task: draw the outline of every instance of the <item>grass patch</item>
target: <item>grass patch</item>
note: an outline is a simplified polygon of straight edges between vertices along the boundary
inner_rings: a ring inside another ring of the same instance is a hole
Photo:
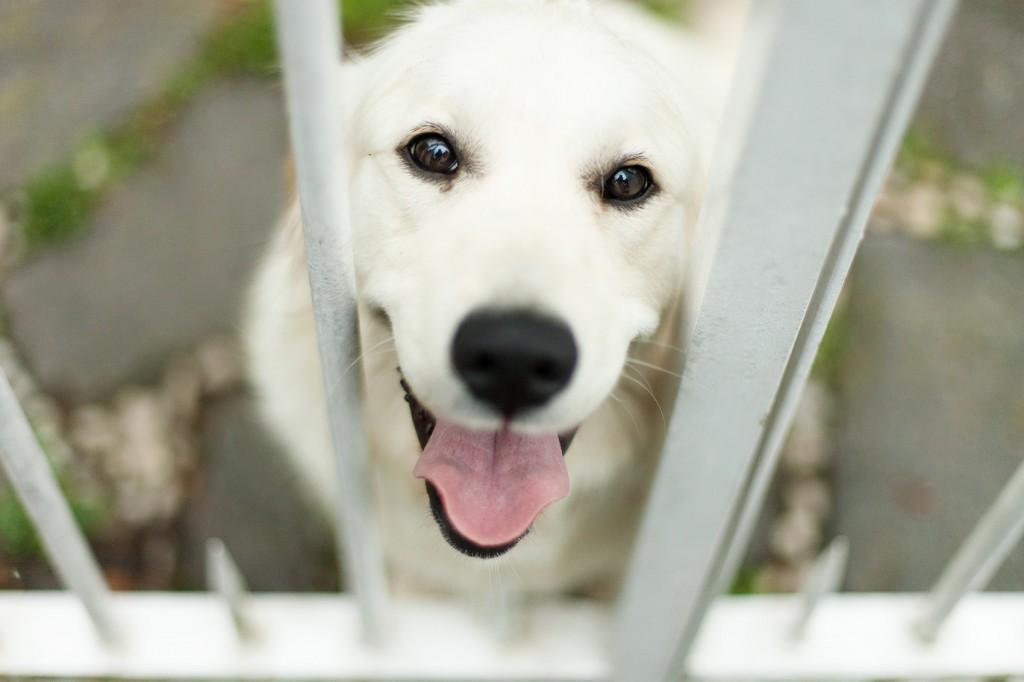
[[[34,527],[16,496],[9,490],[0,490],[0,553],[15,560],[27,560],[39,557],[42,552],[40,541]],[[76,498],[66,485],[61,485],[62,489],[69,502],[73,516],[79,527],[86,536],[90,536],[102,528],[111,517],[108,505],[103,502]]]
[[[1024,205],[1024,174],[1020,168],[1009,164],[995,164],[981,171],[980,177],[993,197],[997,200],[1013,204]]]
[[[740,596],[758,594],[756,587],[757,583],[757,571],[754,567],[745,565],[740,568],[729,590],[729,594],[733,596]]]
[[[967,221],[951,215],[943,222],[938,235],[940,240],[953,246],[964,247],[972,247],[985,245],[990,241],[988,224],[981,221]]]
[[[380,39],[401,19],[403,12],[413,4],[408,0],[346,0],[342,5],[342,22],[347,43],[353,45],[360,45]]]
[[[80,188],[69,164],[46,170],[31,180],[25,189],[25,214],[23,228],[27,247],[30,251],[42,244],[63,239],[75,233],[88,216],[96,200],[96,193]]]

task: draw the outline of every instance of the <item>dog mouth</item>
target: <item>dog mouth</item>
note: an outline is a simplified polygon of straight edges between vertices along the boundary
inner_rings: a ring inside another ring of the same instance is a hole
[[[547,506],[565,497],[569,491],[569,480],[563,457],[575,434],[575,429],[563,434],[528,435],[512,432],[505,424],[498,431],[478,432],[437,418],[417,400],[406,380],[402,378],[400,382],[422,452],[413,473],[416,477],[424,479],[431,511],[444,539],[457,551],[474,558],[495,558],[511,550],[529,533],[535,520]]]

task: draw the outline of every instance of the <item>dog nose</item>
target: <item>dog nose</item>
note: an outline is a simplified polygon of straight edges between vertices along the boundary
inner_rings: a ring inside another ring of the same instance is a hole
[[[548,401],[569,383],[577,362],[577,349],[571,330],[564,322],[528,311],[485,311],[474,312],[464,319],[457,329],[452,346],[452,361],[458,375],[473,395],[508,416]]]

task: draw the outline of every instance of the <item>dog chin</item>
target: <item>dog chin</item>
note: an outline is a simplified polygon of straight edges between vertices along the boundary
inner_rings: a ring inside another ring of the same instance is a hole
[[[568,494],[568,475],[563,460],[576,432],[576,427],[557,434],[526,435],[511,432],[507,423],[502,423],[498,429],[475,431],[450,423],[438,427],[439,421],[416,397],[403,377],[400,381],[421,452],[414,474],[424,479],[430,509],[443,537],[450,546],[467,556],[484,559],[501,556],[517,545],[529,532],[536,517],[547,506]],[[466,459],[491,458],[482,468]],[[478,503],[483,498],[502,498],[502,503]],[[441,433],[432,444],[432,439],[440,429]],[[501,495],[486,494],[501,490]],[[523,474],[523,468],[533,470]]]

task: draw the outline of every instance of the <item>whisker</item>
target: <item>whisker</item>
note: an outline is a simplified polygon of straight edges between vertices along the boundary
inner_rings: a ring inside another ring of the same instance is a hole
[[[638,437],[642,438],[642,433],[636,418],[628,408],[623,400],[613,392],[608,395],[615,402],[612,404],[618,404],[629,418],[633,425]]]
[[[623,371],[631,370],[636,379],[643,382],[643,384],[648,390],[653,390],[652,386],[643,372],[636,368],[628,364],[623,367]]]
[[[342,374],[343,377],[356,366],[360,361],[386,344],[394,341],[394,337],[393,335],[376,344],[372,347],[360,353],[345,369]]]
[[[633,339],[633,343],[641,343],[660,347],[675,351],[679,353],[683,353],[686,351],[682,348],[674,345],[656,341],[638,338]]]
[[[624,373],[620,376],[625,379],[631,381],[641,387],[651,398],[655,404],[660,414],[663,424],[667,424],[667,420],[664,412],[660,404],[651,388],[635,378]]]
[[[681,375],[658,365],[633,358],[627,357],[626,361],[627,363],[643,367],[662,372],[676,378],[681,379]]]

